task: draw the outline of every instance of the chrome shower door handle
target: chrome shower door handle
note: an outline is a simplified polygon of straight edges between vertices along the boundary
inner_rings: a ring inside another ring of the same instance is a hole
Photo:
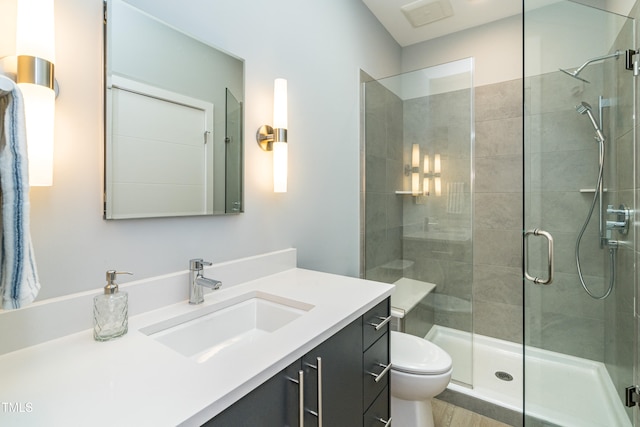
[[[524,233],[525,245],[526,247],[526,240],[531,233],[535,236],[542,236],[547,239],[548,247],[548,278],[544,279],[532,276],[528,272],[528,266],[526,261],[528,257],[525,256],[525,263],[524,274],[526,279],[536,284],[550,285],[553,281],[554,271],[554,261],[553,238],[550,233],[540,229],[536,228],[537,229],[529,230]]]

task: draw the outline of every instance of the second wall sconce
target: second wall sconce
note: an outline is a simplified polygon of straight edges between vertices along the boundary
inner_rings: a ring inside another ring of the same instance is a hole
[[[55,51],[54,42],[54,0],[18,0],[17,6],[16,43],[17,66],[16,73],[16,82],[23,95],[25,112],[26,132],[28,144],[29,170],[29,181],[31,186],[52,186],[53,176],[54,116],[55,109],[54,72]]]
[[[288,159],[287,134],[288,121],[287,118],[287,79],[277,78],[274,83],[274,97],[273,126],[264,125],[259,128],[256,135],[257,142],[264,151],[273,151],[273,184],[274,192],[282,193],[287,191]]]
[[[417,198],[421,196],[427,196],[434,194],[438,197],[442,195],[442,186],[441,177],[442,167],[440,154],[435,154],[433,160],[433,171],[428,153],[422,158],[421,149],[419,144],[412,144],[411,151],[411,159],[410,164],[406,164],[404,168],[405,176],[410,176],[411,188],[409,191],[403,190],[395,191],[395,194],[404,195],[411,195]],[[431,193],[431,182],[433,182],[435,192]],[[422,169],[420,169],[420,160],[423,159]],[[419,187],[422,183],[422,189]]]
[[[430,166],[429,155],[424,155],[423,172],[424,181],[423,190],[425,195],[430,195],[430,178],[433,178],[434,184],[435,195],[439,197],[442,193],[441,178],[441,159],[440,154],[435,154],[434,159],[433,172],[431,172]]]

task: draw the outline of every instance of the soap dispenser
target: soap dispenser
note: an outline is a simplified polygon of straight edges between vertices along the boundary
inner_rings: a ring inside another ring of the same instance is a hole
[[[105,341],[122,336],[128,331],[128,296],[126,292],[119,292],[118,286],[115,282],[116,274],[133,274],[129,272],[117,272],[113,269],[106,272],[107,285],[104,288],[104,293],[94,297],[93,318],[94,316],[94,339],[98,341]]]

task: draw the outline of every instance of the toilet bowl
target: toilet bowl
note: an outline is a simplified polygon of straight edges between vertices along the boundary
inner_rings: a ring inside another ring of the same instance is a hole
[[[411,335],[391,330],[391,345],[390,354],[392,367],[390,379],[391,383],[391,417],[395,427],[434,427],[433,415],[431,402],[432,398],[444,391],[450,381],[452,372],[452,359],[446,352],[436,345],[424,339]]]

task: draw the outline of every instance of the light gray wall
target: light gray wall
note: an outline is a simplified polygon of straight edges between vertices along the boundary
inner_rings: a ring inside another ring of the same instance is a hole
[[[62,90],[56,104],[55,159],[54,186],[31,189],[32,234],[42,285],[40,299],[103,287],[105,269],[133,270],[133,280],[188,268],[187,260],[197,256],[213,261],[222,261],[288,247],[298,247],[299,266],[357,277],[359,266],[359,69],[364,69],[379,77],[399,72],[400,48],[359,0],[329,0],[301,2],[293,0],[258,2],[251,0],[188,0],[177,2],[138,1],[139,5],[175,26],[188,28],[193,35],[233,53],[246,60],[246,160],[246,214],[228,217],[109,221],[102,220],[103,157],[102,32],[102,0],[56,0],[56,75]],[[289,79],[289,193],[273,194],[271,156],[263,152],[253,140],[256,128],[272,121],[273,81],[277,76]],[[11,37],[12,27],[0,28],[0,38]]]
[[[514,16],[488,24],[476,27],[446,36],[409,46],[404,48],[402,54],[402,71],[406,72],[458,60],[464,58],[473,57],[475,62],[474,77],[474,85],[479,86],[512,80],[522,77],[522,16]]]

